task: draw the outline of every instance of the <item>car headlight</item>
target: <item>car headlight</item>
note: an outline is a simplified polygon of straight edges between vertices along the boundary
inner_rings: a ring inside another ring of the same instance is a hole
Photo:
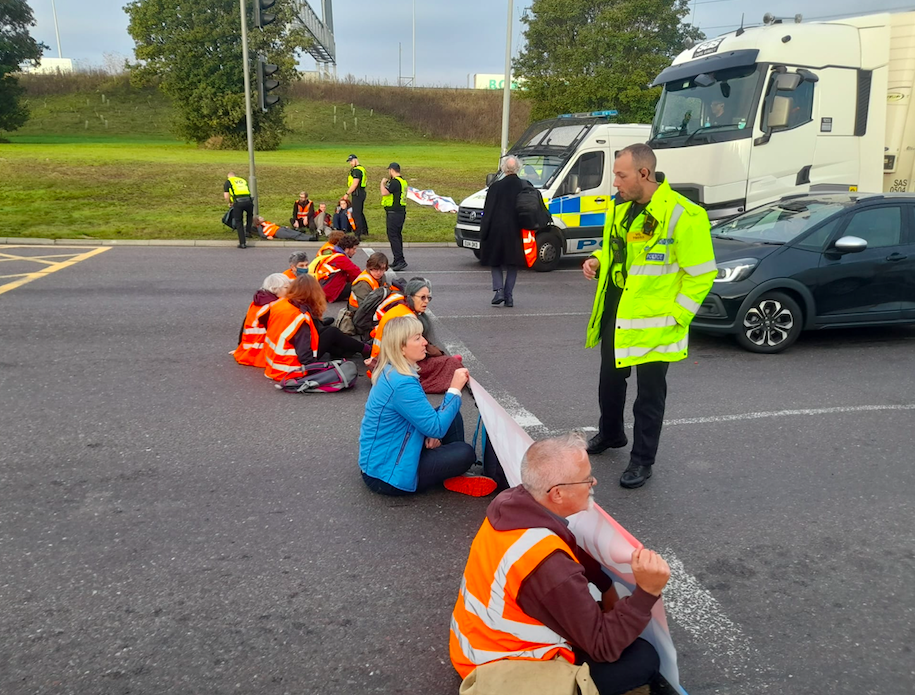
[[[724,262],[717,265],[718,270],[714,282],[717,283],[734,282],[742,280],[749,276],[758,263],[758,259],[739,259],[732,261]]]

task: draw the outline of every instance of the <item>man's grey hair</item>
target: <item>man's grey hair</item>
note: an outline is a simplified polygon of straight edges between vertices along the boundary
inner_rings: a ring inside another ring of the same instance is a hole
[[[520,171],[521,167],[520,159],[513,155],[507,155],[502,158],[500,165],[501,170],[505,175],[516,174]]]
[[[636,170],[647,168],[650,174],[655,173],[657,166],[657,159],[655,154],[651,147],[646,144],[641,143],[637,143],[628,146],[616,152],[615,160],[625,153],[630,154],[634,166]]]
[[[576,482],[570,479],[574,472],[574,459],[568,454],[586,451],[586,442],[579,432],[571,432],[564,435],[537,441],[529,447],[521,462],[521,474],[522,486],[536,497],[544,496],[548,490],[559,483]]]
[[[420,277],[412,277],[406,284],[404,290],[406,296],[411,297],[415,295],[424,287],[429,288],[431,294],[432,289],[430,280]]]
[[[295,265],[302,262],[308,262],[309,258],[307,252],[303,251],[299,251],[294,253],[290,256],[289,261],[290,266]]]
[[[283,288],[288,286],[291,282],[290,278],[282,273],[273,273],[273,274],[266,276],[261,288],[275,295]]]

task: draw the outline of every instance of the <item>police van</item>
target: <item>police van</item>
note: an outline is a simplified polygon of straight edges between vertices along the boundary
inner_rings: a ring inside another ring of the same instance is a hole
[[[643,143],[650,137],[651,125],[609,123],[609,119],[617,115],[616,110],[564,115],[532,124],[507,153],[518,157],[521,165],[519,176],[529,181],[541,191],[552,216],[552,225],[537,234],[537,259],[532,267],[539,271],[554,270],[563,255],[588,255],[601,246],[604,222],[611,199],[617,190],[613,186],[613,161],[616,152],[630,144]],[[479,259],[480,253],[480,228],[487,189],[483,189],[462,201],[459,207],[455,229],[455,239],[458,246],[472,250]],[[501,177],[501,173],[487,175],[487,186]]]

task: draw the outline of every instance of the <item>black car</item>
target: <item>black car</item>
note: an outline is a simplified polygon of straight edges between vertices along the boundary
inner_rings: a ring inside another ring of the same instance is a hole
[[[698,331],[734,334],[742,347],[757,353],[778,353],[793,344],[803,330],[853,326],[915,323],[915,194],[834,194],[793,196],[754,209],[711,228],[718,271],[712,288],[691,325]]]

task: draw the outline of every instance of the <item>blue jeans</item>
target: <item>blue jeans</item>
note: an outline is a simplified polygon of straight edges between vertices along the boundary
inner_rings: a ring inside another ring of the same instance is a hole
[[[464,424],[459,411],[442,440],[442,444],[434,449],[423,448],[418,463],[418,480],[416,492],[422,492],[439,485],[446,479],[464,474],[474,463],[476,459],[474,448],[464,440]],[[373,492],[391,496],[411,495],[415,493],[397,488],[384,481],[368,476],[363,471],[362,476],[365,483]]]

